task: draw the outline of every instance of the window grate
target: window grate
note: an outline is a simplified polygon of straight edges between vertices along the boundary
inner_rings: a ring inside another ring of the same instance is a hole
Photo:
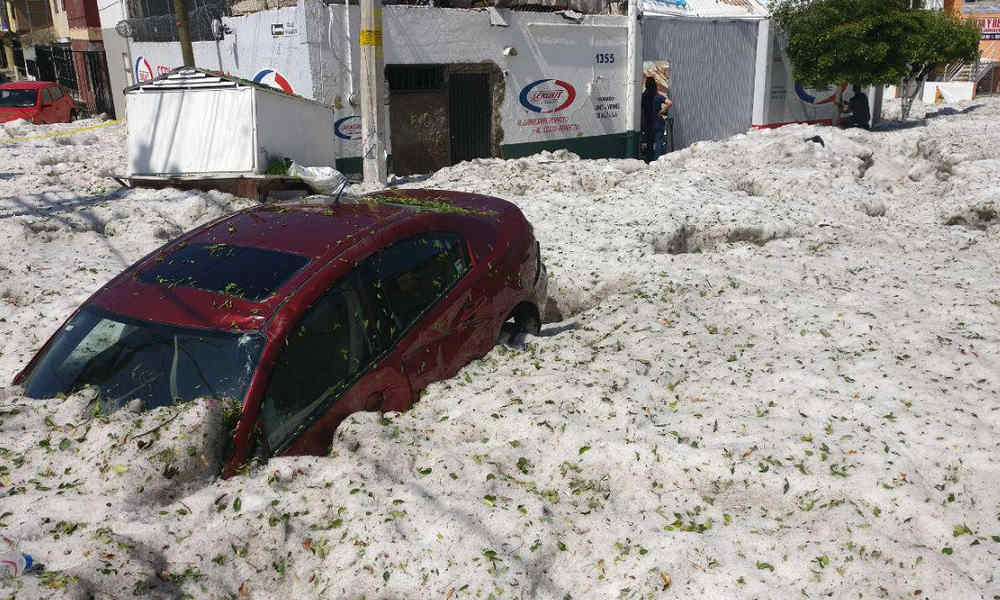
[[[57,45],[52,47],[52,61],[55,72],[55,81],[75,94],[78,90],[78,86],[73,59],[73,54],[69,45]]]
[[[388,65],[385,70],[391,92],[413,92],[444,89],[444,69],[440,66],[418,66]]]

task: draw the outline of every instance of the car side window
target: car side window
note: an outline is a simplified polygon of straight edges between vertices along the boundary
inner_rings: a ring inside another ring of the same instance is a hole
[[[42,90],[41,99],[43,104],[52,102],[52,98],[50,92],[48,88]]]
[[[458,234],[446,233],[433,233],[403,240],[367,259],[360,272],[366,289],[379,309],[379,326],[384,321],[387,325],[387,331],[380,331],[380,326],[374,329],[385,343],[391,343],[413,324],[421,315],[438,301],[469,270],[469,263],[462,238]]]
[[[57,87],[53,87],[49,89],[53,101],[60,99],[63,95],[61,90]]]
[[[299,433],[341,397],[357,376],[369,363],[373,355],[365,329],[368,323],[355,283],[357,276],[351,275],[337,284],[314,303],[288,337],[273,369],[261,406],[259,421],[271,451],[279,451]]]

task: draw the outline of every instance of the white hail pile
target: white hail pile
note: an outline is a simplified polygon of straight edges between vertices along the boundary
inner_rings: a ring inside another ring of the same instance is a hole
[[[47,568],[0,585],[0,592],[20,598],[51,597],[446,597],[450,598],[871,597],[991,598],[1000,593],[995,573],[1000,553],[1000,333],[1000,101],[990,99],[930,110],[926,119],[875,132],[794,126],[695,145],[650,165],[624,160],[585,161],[566,153],[465,163],[440,171],[420,186],[490,193],[516,202],[533,222],[550,272],[551,323],[520,347],[499,346],[449,380],[432,385],[408,414],[357,414],[342,425],[328,457],[275,458],[255,474],[216,481],[223,410],[211,403],[93,417],[86,394],[44,402],[22,398],[16,388],[0,389],[0,533]],[[0,145],[0,362],[0,380],[8,382],[75,306],[118,271],[175,234],[248,203],[222,194],[118,190],[107,174],[123,167],[121,127],[65,138]]]

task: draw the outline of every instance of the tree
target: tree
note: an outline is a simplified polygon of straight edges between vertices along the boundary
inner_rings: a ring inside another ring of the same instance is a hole
[[[787,51],[793,67],[794,76],[806,86],[819,88],[847,82],[862,86],[890,85],[902,82],[918,83],[916,90],[922,89],[922,83],[939,64],[960,61],[973,61],[978,55],[980,32],[974,23],[963,21],[945,13],[914,8],[912,0],[777,0],[772,6],[772,14],[788,39]],[[904,101],[904,117],[910,104]]]

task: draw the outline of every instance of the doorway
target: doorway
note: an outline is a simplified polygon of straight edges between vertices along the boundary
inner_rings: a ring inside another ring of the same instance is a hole
[[[111,96],[111,88],[105,55],[104,51],[89,51],[84,53],[88,84],[93,93],[94,99],[94,112],[99,113],[105,113],[114,118],[115,114],[113,102]]]
[[[490,156],[490,134],[492,119],[492,105],[488,75],[484,73],[453,73],[449,79],[449,103],[450,155],[452,164],[477,158],[485,158]]]
[[[493,102],[494,87],[502,84],[502,75],[493,64],[451,64],[447,65],[387,65],[386,70],[390,99],[389,113],[391,138],[392,170],[396,175],[406,175],[428,173],[462,161],[498,155],[499,134],[495,130]]]

